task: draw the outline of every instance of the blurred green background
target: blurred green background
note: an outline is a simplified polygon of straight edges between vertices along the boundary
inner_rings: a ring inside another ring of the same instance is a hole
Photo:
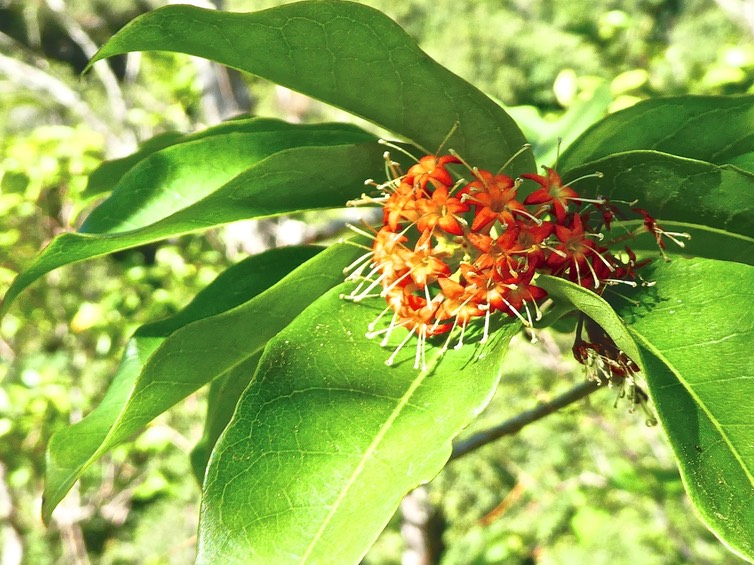
[[[88,471],[45,529],[39,516],[46,443],[53,432],[86,415],[104,394],[127,338],[140,324],[174,313],[229,264],[271,245],[314,240],[329,229],[305,217],[246,223],[169,241],[58,270],[21,296],[2,323],[0,343],[0,564],[182,564],[192,562],[200,490],[192,476],[187,456],[201,432],[205,401],[203,390],[153,422],[145,432],[110,453]],[[109,70],[78,76],[93,50],[134,16],[164,3],[151,0],[0,0],[0,290],[4,288],[53,235],[74,228],[97,201],[82,196],[88,174],[101,160],[126,155],[142,141],[164,131],[192,131],[244,111],[298,121],[349,120],[349,116],[255,78],[236,75],[202,61],[165,53],[134,54],[110,60]],[[730,94],[754,91],[754,23],[734,10],[740,3],[705,0],[570,0],[372,0],[366,3],[385,11],[407,29],[433,57],[509,107],[546,165],[555,159],[558,136],[566,144],[597,118],[647,97],[686,93]],[[588,399],[449,465],[425,491],[440,519],[441,563],[615,563],[739,563],[699,522],[687,500],[662,431],[614,401],[614,391],[599,391]],[[538,345],[515,340],[498,395],[470,432],[496,423],[551,398],[584,380],[582,371],[568,356],[568,337],[546,335]],[[368,563],[400,563],[405,551],[399,512],[364,561]],[[228,0],[214,4],[226,10],[252,11],[281,3],[261,0]]]

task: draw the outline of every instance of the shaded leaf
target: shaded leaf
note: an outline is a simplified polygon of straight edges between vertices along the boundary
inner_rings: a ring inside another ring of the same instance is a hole
[[[361,558],[395,511],[404,493],[436,476],[451,454],[451,440],[489,402],[498,381],[502,355],[519,324],[509,318],[482,352],[470,343],[458,351],[451,349],[434,365],[438,347],[429,348],[430,373],[414,370],[414,348],[408,345],[392,368],[384,365],[390,351],[363,337],[367,326],[383,307],[350,303],[339,299],[340,286],[322,297],[268,344],[251,385],[246,389],[231,421],[215,447],[206,475],[200,527],[198,563],[355,563]]]
[[[205,384],[228,373],[241,378],[257,364],[255,358],[268,340],[284,327],[302,310],[325,291],[342,280],[342,271],[361,251],[354,247],[341,245],[328,249],[289,273],[292,269],[318,251],[304,248],[283,248],[257,256],[232,269],[203,291],[192,304],[173,318],[141,327],[129,344],[116,377],[100,405],[80,422],[55,434],[49,443],[43,514],[46,518],[85,469],[111,447],[126,440],[157,416]]]
[[[373,136],[354,126],[335,124],[298,125],[270,119],[250,119],[227,122],[193,136],[189,136],[180,143],[150,155],[136,165],[120,180],[110,196],[90,213],[79,231],[85,233],[110,233],[134,230],[159,221],[200,201],[237,176],[274,153],[294,147],[349,145],[377,140]]]
[[[606,83],[595,89],[590,99],[576,99],[558,119],[554,120],[543,117],[541,110],[533,106],[525,106],[509,107],[508,111],[517,122],[521,128],[529,142],[533,144],[533,151],[539,163],[550,166],[555,166],[562,148],[566,148],[578,138],[586,129],[605,116],[612,100],[610,89]]]
[[[175,131],[168,131],[153,137],[140,144],[138,150],[125,157],[104,161],[89,175],[86,188],[81,194],[83,198],[92,197],[110,191],[127,171],[140,161],[152,154],[166,147],[174,145],[184,138],[185,134]]]
[[[561,305],[565,302],[586,315],[599,324],[608,334],[618,346],[623,351],[634,360],[639,359],[639,352],[631,335],[623,320],[617,315],[612,306],[601,297],[590,290],[562,278],[548,275],[539,275],[536,284],[547,291],[549,297],[555,299],[557,305]]]
[[[207,413],[202,436],[192,451],[190,457],[193,472],[198,482],[202,483],[210,455],[219,437],[231,419],[241,395],[252,379],[262,353],[261,350],[244,363],[224,376],[213,381],[210,385],[207,401]]]
[[[613,114],[593,125],[564,152],[560,160],[560,168],[565,171],[616,153],[637,150],[654,150],[720,165],[732,162],[741,155],[754,151],[754,136],[751,125],[754,121],[754,96],[681,96],[646,100],[631,107]]]
[[[754,268],[748,265],[702,259],[680,260],[658,265],[648,274],[657,285],[632,294],[639,306],[618,300],[618,313],[625,318],[639,346],[649,388],[659,416],[672,445],[687,490],[695,506],[707,524],[726,544],[743,557],[754,561],[754,504],[754,429],[750,399],[754,398],[754,358],[750,353],[754,340]]]
[[[60,266],[104,255],[113,252],[247,218],[257,218],[312,209],[339,207],[362,193],[364,178],[384,176],[384,164],[380,148],[375,142],[366,144],[325,147],[304,147],[285,150],[274,154],[229,181],[209,196],[158,222],[137,230],[113,234],[89,234],[65,233],[55,238],[26,270],[18,275],[7,292],[0,307],[0,315],[4,314],[15,297],[25,288],[41,276]]]
[[[107,57],[132,51],[170,50],[207,58],[270,80],[351,112],[404,137],[434,153],[457,122],[458,128],[444,147],[457,149],[470,163],[495,170],[526,142],[513,120],[496,104],[474,87],[429,58],[399,26],[379,11],[357,3],[329,0],[294,2],[255,13],[226,13],[181,5],[168,6],[143,15],[126,25],[101,48],[90,64]],[[535,168],[530,152],[524,152],[511,167],[511,174],[515,175]]]
[[[721,166],[651,151],[633,151],[608,157],[567,172],[563,177],[566,182],[600,170],[605,178],[585,178],[577,183],[579,194],[592,197],[602,195],[614,200],[637,201],[636,206],[648,210],[667,231],[687,232],[693,236],[682,249],[667,241],[669,251],[754,264],[754,176],[728,164]],[[623,223],[624,228],[641,230],[642,219]],[[649,237],[637,244],[657,249],[653,238]],[[621,234],[622,230],[617,226],[616,233]]]

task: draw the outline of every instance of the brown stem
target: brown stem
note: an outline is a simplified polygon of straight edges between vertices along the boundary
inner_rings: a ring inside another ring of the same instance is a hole
[[[587,381],[576,386],[549,402],[541,404],[532,409],[521,413],[493,427],[473,435],[466,439],[455,444],[450,459],[451,461],[459,458],[503,436],[515,434],[527,425],[544,417],[587,396],[600,388],[599,382]]]

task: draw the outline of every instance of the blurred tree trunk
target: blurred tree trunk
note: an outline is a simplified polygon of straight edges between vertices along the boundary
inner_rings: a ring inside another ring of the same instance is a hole
[[[253,104],[252,98],[239,72],[203,58],[192,57],[192,61],[197,71],[198,80],[202,95],[202,107],[203,119],[207,125],[215,124],[239,114],[250,113]],[[203,8],[220,10],[224,8],[224,0],[183,0],[173,3],[190,4]]]
[[[445,528],[445,520],[440,510],[431,504],[427,487],[421,485],[405,496],[400,506],[403,522],[401,526],[401,533],[406,546],[402,558],[402,565],[434,565],[439,563],[445,548],[442,539],[442,535]]]

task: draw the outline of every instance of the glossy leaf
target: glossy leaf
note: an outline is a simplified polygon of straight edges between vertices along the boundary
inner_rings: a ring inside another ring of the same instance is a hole
[[[601,326],[613,340],[620,349],[633,359],[639,359],[639,353],[634,340],[624,322],[616,313],[611,305],[592,291],[562,278],[546,275],[539,275],[536,284],[547,291],[549,297],[554,299],[560,307],[564,303],[569,304],[577,310],[584,313]]]
[[[496,104],[474,87],[429,58],[397,24],[375,9],[356,3],[331,0],[318,0],[292,3],[249,14],[227,13],[180,5],[168,6],[143,15],[126,25],[101,48],[92,61],[132,51],[170,50],[206,58],[268,79],[358,115],[423,147],[428,152],[435,152],[457,123],[457,128],[444,147],[456,149],[470,162],[480,167],[496,170],[526,142],[513,120]],[[524,152],[509,169],[515,175],[535,168],[530,152]]]
[[[565,171],[616,153],[637,150],[653,150],[708,162],[719,165],[730,163],[742,155],[754,151],[754,137],[750,127],[754,120],[754,96],[681,96],[647,100],[611,115],[592,126],[563,153],[559,163],[561,170]]]
[[[754,558],[754,536],[749,525],[754,522],[754,508],[750,503],[754,498],[754,429],[748,404],[742,400],[754,396],[754,360],[747,353],[754,341],[754,268],[748,265],[702,259],[676,259],[670,263],[658,262],[643,273],[644,277],[655,282],[655,286],[621,291],[628,299],[613,295],[617,313],[600,297],[588,290],[558,278],[542,276],[536,282],[554,298],[567,301],[599,323],[625,352],[642,367],[660,421],[670,440],[688,493],[706,523],[733,550],[749,559]]]
[[[548,166],[555,166],[562,148],[568,148],[586,129],[605,116],[612,101],[612,96],[608,84],[601,84],[593,93],[590,99],[576,99],[556,121],[543,116],[541,110],[533,106],[520,106],[508,108],[509,113],[518,123],[526,137],[533,146],[533,150],[538,162]]]
[[[111,195],[88,216],[80,230],[84,233],[111,233],[129,231],[155,223],[200,201],[237,176],[273,154],[292,147],[349,145],[377,140],[373,136],[353,126],[336,124],[298,125],[270,119],[250,119],[227,122],[151,155],[132,168],[116,185]]]
[[[43,514],[46,518],[84,470],[95,460],[113,446],[126,440],[157,416],[205,384],[228,373],[243,379],[256,365],[255,357],[269,340],[316,298],[342,280],[341,270],[362,252],[354,247],[341,245],[329,249],[289,273],[297,265],[311,256],[316,250],[296,248],[275,250],[253,258],[224,275],[204,291],[184,311],[165,321],[141,327],[130,342],[116,377],[101,404],[80,422],[55,434],[49,444]]]
[[[388,349],[364,337],[367,325],[382,310],[382,305],[353,304],[339,299],[343,286],[324,295],[267,345],[253,380],[240,401],[232,420],[215,447],[206,476],[200,526],[198,563],[357,563],[394,513],[404,493],[436,476],[451,454],[451,440],[489,402],[498,381],[503,351],[520,325],[509,318],[482,351],[469,342],[459,350],[450,349],[435,366],[437,347],[428,349],[429,373],[414,369],[414,343],[407,345],[392,368],[384,364],[396,342],[407,333],[400,329]]]
[[[634,151],[605,158],[568,172],[563,176],[566,182],[598,171],[603,173],[604,178],[585,178],[577,182],[578,193],[588,196],[602,195],[614,200],[637,201],[635,206],[648,210],[667,231],[688,232],[692,237],[682,249],[667,240],[667,250],[672,252],[754,264],[754,175],[728,165],[721,166],[651,151]],[[624,228],[641,230],[642,219],[624,223]],[[658,249],[653,238],[645,238],[643,245]],[[616,233],[622,233],[621,227],[616,227]]]
[[[750,401],[754,396],[754,358],[751,353],[754,336],[754,266],[701,259],[689,260],[679,259],[667,264],[662,263],[645,275],[656,282],[655,286],[632,295],[640,304],[635,306],[625,301],[616,301],[619,314],[626,319],[632,334],[639,345],[648,383],[658,414],[673,447],[687,491],[705,522],[732,549],[749,560],[754,560],[754,452],[754,425]]]
[[[112,190],[123,175],[136,164],[153,153],[177,143],[186,136],[182,132],[169,131],[157,135],[142,143],[134,153],[121,158],[104,161],[89,175],[86,188],[82,193],[83,198],[95,196]]]
[[[65,233],[55,238],[26,270],[17,276],[4,298],[0,311],[1,316],[20,292],[41,276],[60,266],[104,255],[113,252],[247,218],[257,218],[312,209],[339,207],[349,200],[360,195],[364,189],[364,178],[384,176],[384,163],[379,145],[373,143],[324,147],[304,147],[285,150],[274,154],[232,179],[207,197],[160,221],[140,229],[114,234],[91,234]]]
[[[192,451],[190,458],[193,472],[198,482],[202,483],[210,455],[220,435],[229,423],[241,395],[252,379],[262,353],[261,350],[237,369],[213,381],[210,385],[207,401],[207,412],[202,436]]]

